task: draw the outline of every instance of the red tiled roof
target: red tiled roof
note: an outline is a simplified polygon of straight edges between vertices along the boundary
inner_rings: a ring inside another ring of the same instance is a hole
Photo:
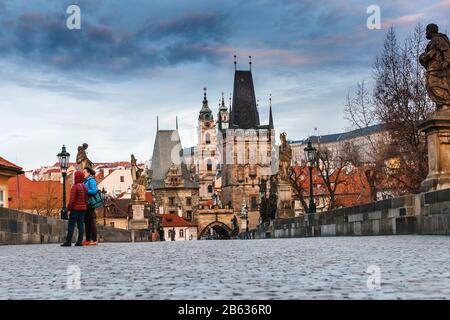
[[[22,168],[12,163],[1,157],[0,158],[0,168],[4,168],[5,169],[14,171],[19,172],[23,171],[22,170]]]
[[[178,214],[163,214],[159,216],[162,218],[162,226],[165,227],[195,227],[198,225],[196,224],[176,215]]]

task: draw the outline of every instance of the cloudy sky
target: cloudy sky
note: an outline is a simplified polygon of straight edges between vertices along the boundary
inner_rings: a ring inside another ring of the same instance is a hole
[[[203,87],[207,87],[210,106],[216,113],[221,91],[228,97],[233,87],[233,54],[238,55],[238,69],[248,69],[248,56],[252,54],[254,79],[262,123],[267,123],[268,99],[272,93],[275,126],[278,131],[286,131],[289,139],[302,139],[318,130],[319,134],[339,132],[349,127],[342,115],[345,98],[359,80],[371,81],[371,68],[375,55],[380,51],[387,28],[393,25],[401,38],[411,32],[417,22],[438,24],[443,31],[449,30],[450,0],[424,1],[373,1],[229,0],[225,1],[195,0],[150,1],[146,0],[70,0],[1,0],[0,8],[0,155],[28,169],[54,163],[62,144],[66,144],[74,160],[77,146],[84,142],[89,142],[89,156],[94,162],[126,160],[133,152],[141,162],[151,158],[156,126],[156,115],[160,117],[160,129],[175,128],[175,116],[178,115],[181,138],[184,148],[196,142],[196,122],[202,99]],[[66,9],[71,3],[81,7],[81,30],[69,30],[66,26]],[[376,3],[381,9],[382,29],[370,30],[366,27],[367,7]]]

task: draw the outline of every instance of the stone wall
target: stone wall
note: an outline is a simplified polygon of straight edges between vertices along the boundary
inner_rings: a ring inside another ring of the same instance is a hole
[[[242,238],[287,238],[321,236],[362,236],[416,234],[431,235],[450,235],[450,189],[400,197],[362,205],[288,219],[273,220],[268,226],[241,235]]]
[[[68,221],[31,214],[5,208],[0,208],[0,245],[5,244],[30,244],[53,243],[60,243],[64,242],[67,231]],[[97,225],[99,242],[127,242],[131,241],[131,232],[127,230],[113,228],[107,226]],[[76,229],[74,239],[78,231]]]

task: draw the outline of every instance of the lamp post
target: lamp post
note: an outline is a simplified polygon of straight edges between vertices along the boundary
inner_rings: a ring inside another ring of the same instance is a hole
[[[317,151],[312,145],[311,140],[309,140],[307,145],[304,149],[308,167],[309,168],[310,184],[310,199],[309,206],[308,210],[310,214],[316,212],[316,206],[314,202],[313,187],[313,174],[312,170],[316,163]]]
[[[70,156],[70,155],[66,150],[66,148],[64,144],[61,151],[61,152],[57,155],[59,162],[61,170],[63,187],[63,203],[61,211],[61,218],[62,220],[66,220],[68,219],[66,203],[66,180],[67,172]]]
[[[104,226],[106,226],[106,213],[107,197],[107,192],[103,186],[101,193],[102,194],[103,206],[103,214]]]

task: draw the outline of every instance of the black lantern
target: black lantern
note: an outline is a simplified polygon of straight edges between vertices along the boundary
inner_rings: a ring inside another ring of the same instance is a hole
[[[315,166],[317,154],[317,149],[312,146],[312,144],[311,140],[309,140],[307,145],[308,146],[304,148],[306,159],[309,168],[310,166],[311,168]]]
[[[66,220],[68,219],[66,203],[66,181],[67,171],[69,164],[70,155],[66,150],[66,148],[64,144],[61,151],[57,156],[59,161],[59,162],[61,170],[63,187],[63,203],[61,211],[61,219]]]
[[[309,213],[315,213],[316,211],[316,207],[314,202],[313,187],[313,168],[316,164],[317,160],[317,149],[312,146],[312,144],[311,140],[309,140],[307,145],[308,146],[304,148],[305,154],[306,159],[309,170],[310,182],[310,194]]]

